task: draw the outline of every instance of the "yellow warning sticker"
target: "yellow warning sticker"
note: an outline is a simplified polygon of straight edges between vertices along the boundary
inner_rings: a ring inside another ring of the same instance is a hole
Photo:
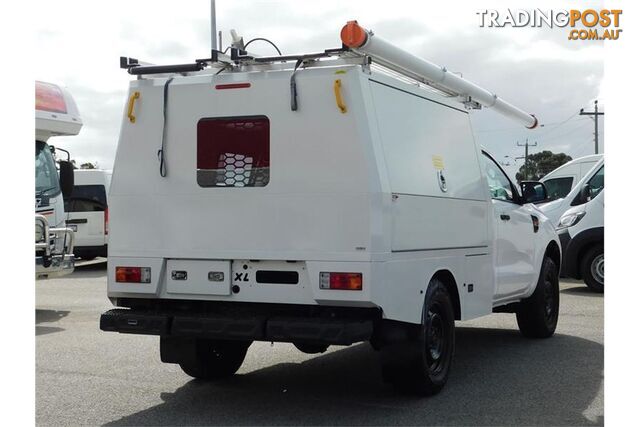
[[[444,162],[442,157],[437,155],[433,155],[432,158],[432,163],[435,169],[438,170],[443,170],[444,168]]]

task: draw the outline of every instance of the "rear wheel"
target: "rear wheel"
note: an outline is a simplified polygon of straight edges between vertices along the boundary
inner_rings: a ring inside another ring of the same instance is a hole
[[[209,380],[219,379],[231,376],[236,373],[243,362],[248,348],[252,342],[203,339],[196,339],[189,344],[195,346],[184,353],[190,355],[178,363],[186,374],[195,378]]]
[[[447,380],[454,352],[455,340],[454,312],[449,294],[444,284],[439,279],[432,279],[429,285],[425,299],[422,324],[409,332],[409,337],[403,341],[394,343],[382,348],[382,374],[385,381],[391,383],[401,390],[424,395],[431,395],[440,391],[444,386]]]
[[[543,262],[541,272],[535,291],[530,297],[520,302],[519,307],[516,313],[518,326],[522,334],[527,337],[534,338],[544,338],[552,336],[555,331],[557,325],[559,309],[559,284],[557,268],[553,260],[545,256]]]
[[[582,260],[581,267],[581,274],[587,286],[592,290],[596,292],[603,293],[604,291],[604,249],[602,245],[597,245],[588,250]]]
[[[328,345],[324,344],[315,344],[299,342],[294,342],[293,345],[300,351],[307,354],[315,354],[324,353],[328,349]]]

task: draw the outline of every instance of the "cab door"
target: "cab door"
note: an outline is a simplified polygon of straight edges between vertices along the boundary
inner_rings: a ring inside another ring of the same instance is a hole
[[[492,202],[495,250],[494,261],[496,269],[496,288],[495,296],[496,300],[524,293],[529,288],[536,276],[534,263],[535,245],[533,221],[530,211],[520,204],[520,199],[515,186],[494,160],[487,154],[483,152],[483,158],[488,187]]]

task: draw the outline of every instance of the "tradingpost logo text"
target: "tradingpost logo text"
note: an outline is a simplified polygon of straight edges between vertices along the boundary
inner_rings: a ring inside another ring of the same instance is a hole
[[[594,9],[578,10],[546,10],[536,9],[532,10],[510,9],[503,11],[486,9],[476,12],[480,19],[480,27],[529,27],[540,28],[545,27],[552,28],[556,27],[561,28],[569,27],[568,40],[617,40],[623,30],[620,27],[621,9],[603,9],[598,11]]]

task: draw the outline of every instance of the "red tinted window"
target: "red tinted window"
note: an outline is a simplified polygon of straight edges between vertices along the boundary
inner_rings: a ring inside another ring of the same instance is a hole
[[[269,145],[269,119],[264,116],[252,116],[248,117],[220,118],[206,118],[199,121],[197,126],[197,183],[203,187],[262,187],[267,185],[269,181],[270,154]]]

